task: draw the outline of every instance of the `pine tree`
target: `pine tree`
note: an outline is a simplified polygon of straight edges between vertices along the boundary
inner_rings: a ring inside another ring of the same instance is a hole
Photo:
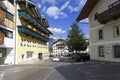
[[[86,50],[87,46],[87,44],[85,40],[84,35],[82,31],[76,23],[73,23],[71,26],[71,28],[68,32],[67,42],[68,48],[70,52],[75,51],[77,54],[78,51],[82,51]]]

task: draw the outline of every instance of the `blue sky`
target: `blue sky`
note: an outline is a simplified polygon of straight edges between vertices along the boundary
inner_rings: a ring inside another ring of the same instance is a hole
[[[53,34],[53,35],[49,37],[56,39],[62,38],[66,39],[68,32],[72,23],[76,21],[76,19],[84,5],[86,1],[87,0],[32,0],[37,3],[41,14],[47,18],[50,25],[49,29]],[[89,35],[89,28],[88,24],[78,23],[79,27],[82,29],[85,34],[86,37],[90,36]],[[82,21],[80,22],[88,22],[88,20],[86,19]]]

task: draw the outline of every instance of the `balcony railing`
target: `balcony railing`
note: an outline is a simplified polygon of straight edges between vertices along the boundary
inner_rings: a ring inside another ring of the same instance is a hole
[[[112,20],[115,20],[119,18],[120,16],[120,0],[119,0],[114,3],[108,6],[110,7],[105,11],[99,14],[98,15],[98,21],[102,24],[104,24]]]
[[[50,34],[50,31],[46,28],[41,25],[36,19],[37,18],[35,18],[29,13],[25,10],[21,9],[17,11],[19,11],[19,17],[24,19],[31,23],[32,24],[40,29],[44,32]]]
[[[32,30],[25,26],[18,26],[18,32],[20,33],[24,33],[35,38],[38,38],[39,39],[47,42],[49,39],[36,32],[33,30]]]

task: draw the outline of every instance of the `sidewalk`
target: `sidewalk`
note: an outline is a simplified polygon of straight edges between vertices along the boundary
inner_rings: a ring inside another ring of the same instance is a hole
[[[87,79],[89,80],[120,80],[120,63],[116,62],[111,62],[97,61],[88,61],[80,65],[80,71],[89,78]]]
[[[51,61],[49,59],[47,60],[43,60],[37,61],[33,61],[26,63],[21,64],[17,64],[13,65],[15,64],[11,65],[4,65],[6,64],[0,65],[0,71],[3,71],[9,68],[13,68],[19,66],[19,67],[23,67],[27,65],[31,65],[42,64],[46,64],[46,62]]]

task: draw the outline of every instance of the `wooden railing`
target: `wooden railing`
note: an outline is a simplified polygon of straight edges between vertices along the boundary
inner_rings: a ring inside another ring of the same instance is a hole
[[[120,16],[120,0],[119,0],[108,6],[109,8],[105,11],[99,14],[98,15],[98,21],[102,24],[104,24],[108,22],[109,21],[118,19]]]
[[[4,22],[5,20],[6,13],[5,10],[2,10],[4,9],[0,7],[0,23]]]

